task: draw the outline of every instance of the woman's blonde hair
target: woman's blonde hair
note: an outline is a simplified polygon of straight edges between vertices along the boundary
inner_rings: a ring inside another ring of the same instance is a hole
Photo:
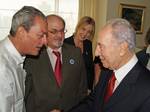
[[[94,36],[95,32],[95,20],[92,18],[88,16],[85,16],[81,18],[78,23],[75,30],[74,35],[76,35],[79,29],[84,26],[86,25],[90,25],[89,24],[93,26],[92,29],[91,35],[90,35],[89,39],[92,40]]]

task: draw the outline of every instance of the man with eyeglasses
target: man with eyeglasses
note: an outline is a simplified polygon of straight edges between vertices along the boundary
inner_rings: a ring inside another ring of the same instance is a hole
[[[58,110],[63,111],[67,111],[83,99],[87,95],[87,91],[86,72],[85,67],[80,49],[77,48],[73,46],[63,43],[65,35],[66,30],[65,29],[65,23],[63,19],[59,16],[55,15],[49,15],[48,17],[47,15],[48,31],[48,36],[47,41],[48,43],[46,48],[43,48],[39,56],[35,58],[30,57],[29,56],[25,62],[25,68],[28,73],[26,80],[26,106],[27,112],[55,112]],[[62,69],[58,71],[56,69],[56,68],[58,57],[55,55],[59,52],[60,53],[59,60],[60,61],[59,66],[60,64],[59,69]],[[56,74],[55,71],[57,71],[57,72]],[[56,75],[58,73],[57,77]]]

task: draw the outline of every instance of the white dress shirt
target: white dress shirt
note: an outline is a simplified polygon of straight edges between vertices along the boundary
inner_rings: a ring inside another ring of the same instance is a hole
[[[25,83],[25,79],[26,73],[23,68],[23,62],[25,57],[22,57],[16,49],[12,43],[9,39],[8,36],[7,38],[1,41],[0,44],[0,112],[25,112],[24,101],[24,95]]]
[[[114,90],[115,90],[124,78],[133,67],[134,67],[138,60],[135,54],[129,61],[130,62],[128,62],[120,68],[118,70],[114,70],[115,76],[116,78]]]

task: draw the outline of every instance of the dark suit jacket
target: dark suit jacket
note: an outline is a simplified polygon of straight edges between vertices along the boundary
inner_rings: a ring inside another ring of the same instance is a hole
[[[143,66],[138,62],[132,69],[125,77],[120,84],[116,89],[113,94],[110,98],[107,103],[104,104],[104,96],[105,94],[108,81],[113,71],[107,70],[102,71],[102,74],[100,80],[93,93],[85,100],[79,105],[75,107],[71,110],[68,112],[149,112],[150,110],[150,71],[149,71]]]
[[[146,49],[144,49],[140,51],[136,54],[137,56],[137,57],[141,63],[145,66],[147,66],[148,61],[150,57],[149,54],[146,53]]]
[[[80,49],[76,48],[73,46],[66,44],[64,44],[62,48],[62,73],[63,79],[62,86],[63,87],[59,88],[56,83],[53,70],[46,49],[43,49],[38,57],[27,57],[25,61],[25,65],[24,68],[26,69],[28,76],[27,74],[26,83],[26,92],[25,96],[26,108],[27,112],[48,112],[53,109],[60,109],[65,111],[69,109],[73,106],[75,105],[85,97],[87,91],[86,72],[84,64],[82,55]]]
[[[92,44],[90,40],[84,40],[83,43],[83,55],[82,53],[85,64],[87,73],[87,77],[88,87],[91,91],[93,88],[94,74],[94,64],[93,59],[92,48]],[[72,35],[71,37],[66,38],[64,41],[64,42],[75,46],[74,40]]]

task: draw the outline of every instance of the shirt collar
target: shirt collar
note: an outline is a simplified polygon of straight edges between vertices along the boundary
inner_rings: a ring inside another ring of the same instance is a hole
[[[146,52],[146,53],[150,54],[150,45],[148,45]]]
[[[128,62],[120,68],[118,70],[114,70],[115,74],[115,76],[118,82],[120,83],[123,79],[134,66],[137,62],[138,60],[135,54],[129,61],[130,62]]]
[[[7,46],[6,45],[7,50],[11,53],[12,56],[10,57],[13,58],[18,65],[23,64],[24,60],[25,60],[25,56],[21,56],[21,55],[17,50],[13,44],[10,40],[9,37],[7,37],[5,42]]]
[[[61,55],[62,53],[62,47],[58,48],[60,49],[55,50],[51,49],[53,48],[47,47],[47,51],[51,53],[54,51],[56,51],[60,52]]]

